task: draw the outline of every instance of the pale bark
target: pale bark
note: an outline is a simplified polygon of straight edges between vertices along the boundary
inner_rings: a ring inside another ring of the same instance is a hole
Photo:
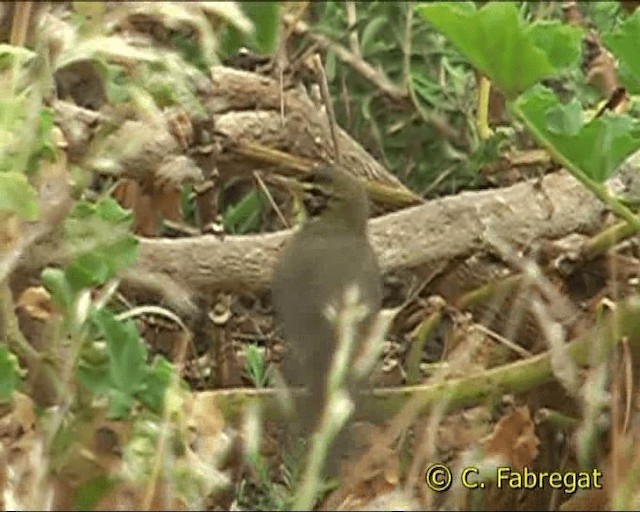
[[[540,181],[520,183],[507,188],[477,192],[465,192],[370,220],[370,237],[384,272],[433,264],[472,254],[477,251],[491,248],[491,240],[499,239],[514,246],[524,247],[537,240],[558,238],[577,231],[590,232],[601,224],[604,207],[574,179],[564,172],[545,177]],[[276,233],[250,236],[229,236],[222,239],[212,235],[183,239],[141,239],[139,262],[133,271],[137,273],[162,273],[191,291],[209,293],[216,290],[259,291],[267,287],[280,251],[292,232],[288,230]]]

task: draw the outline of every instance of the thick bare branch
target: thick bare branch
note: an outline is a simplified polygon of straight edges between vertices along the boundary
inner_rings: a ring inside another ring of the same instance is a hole
[[[539,182],[525,182],[503,189],[464,193],[386,215],[370,221],[370,231],[373,244],[385,272],[448,261],[490,247],[488,234],[496,236],[508,243],[523,247],[537,240],[558,238],[575,231],[592,231],[600,225],[604,207],[575,180],[566,174],[560,173],[547,176]],[[139,262],[134,272],[139,273],[162,273],[190,290],[205,293],[220,289],[243,291],[258,291],[269,286],[271,271],[291,230],[271,234],[252,236],[237,236],[221,239],[211,235],[186,239],[167,240],[145,239],[141,241]]]

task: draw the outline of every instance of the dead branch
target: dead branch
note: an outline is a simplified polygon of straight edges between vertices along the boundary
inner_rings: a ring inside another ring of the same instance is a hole
[[[272,167],[274,163],[250,157],[237,150],[240,146],[257,145],[314,162],[333,162],[334,151],[329,123],[320,106],[313,103],[303,88],[288,88],[282,91],[278,81],[258,74],[221,66],[211,68],[211,82],[208,87],[203,87],[202,98],[216,131],[208,134],[209,146],[215,149],[215,158],[199,161],[204,176],[208,176],[212,169],[206,168],[215,165],[221,176],[250,175],[252,171]],[[74,161],[80,161],[85,157],[89,158],[88,167],[102,172],[129,177],[141,182],[152,182],[158,166],[168,158],[185,151],[190,152],[199,148],[185,148],[173,127],[175,112],[169,111],[157,119],[143,119],[120,121],[88,111],[84,116],[84,109],[57,100],[54,105],[57,123],[67,138],[68,151]],[[345,131],[338,127],[336,137],[342,166],[363,179],[392,187],[402,194],[400,204],[419,203],[420,199],[377,161]],[[86,154],[97,123],[104,125],[114,124],[119,126],[90,155]],[[193,121],[182,119],[181,125]],[[286,167],[287,160],[278,164]],[[281,116],[281,104],[285,115]]]
[[[281,91],[277,81],[260,75],[216,65],[210,70],[214,93],[208,109],[215,113],[216,131],[223,134],[230,140],[257,143],[301,157],[317,161],[332,162],[334,153],[327,115],[309,97],[302,88],[289,88]],[[416,198],[398,179],[367,153],[365,149],[342,129],[338,128],[337,135],[341,164],[356,176],[391,185]],[[247,161],[223,151],[217,163],[221,173],[247,168]],[[280,105],[284,101],[284,119],[280,115]]]
[[[560,173],[547,176],[540,183],[526,182],[503,189],[464,193],[432,201],[426,204],[383,216],[370,222],[371,239],[384,272],[427,265],[433,265],[491,247],[485,235],[491,234],[517,247],[524,247],[542,239],[555,239],[576,231],[592,231],[600,225],[604,207],[572,177]],[[292,231],[262,235],[220,238],[210,235],[187,239],[165,240],[141,239],[139,262],[133,271],[138,274],[157,273],[169,277],[189,290],[206,294],[216,290],[256,291],[264,289],[269,285],[272,270],[281,249]]]
[[[370,220],[370,236],[384,272],[428,266],[470,255],[478,251],[492,249],[489,239],[497,237],[512,246],[524,248],[538,241],[559,238],[574,232],[592,232],[601,225],[604,209],[601,203],[568,174],[562,172],[550,175],[539,181],[525,182],[501,189],[464,193],[431,201],[427,203]],[[245,292],[261,291],[269,286],[272,269],[292,230],[260,235],[219,237],[212,235],[181,239],[140,239],[138,264],[128,272],[128,276],[153,276],[153,280],[163,280],[196,295],[222,290]],[[21,261],[21,271],[34,271],[48,264],[64,263],[64,256],[55,240],[39,245]],[[132,289],[148,290],[149,279],[129,279]]]
[[[370,231],[373,244],[385,272],[446,261],[488,248],[484,234],[490,232],[517,246],[525,246],[542,238],[556,238],[575,231],[594,228],[600,221],[603,208],[575,179],[564,174],[555,174],[544,178],[539,186],[532,182],[522,183],[503,189],[465,193],[432,201],[428,203],[381,217],[370,222]],[[220,288],[255,290],[264,288],[269,284],[271,270],[290,231],[274,234],[227,238],[223,240],[208,236],[184,240],[144,240],[141,245],[140,270],[166,273],[192,290],[205,291]]]

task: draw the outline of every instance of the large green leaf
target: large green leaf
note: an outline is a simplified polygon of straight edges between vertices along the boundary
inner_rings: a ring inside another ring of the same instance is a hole
[[[546,112],[547,128],[551,133],[562,135],[575,136],[579,134],[584,124],[584,112],[579,101],[575,97],[572,101],[565,105],[561,105],[551,108]]]
[[[563,28],[561,33],[556,33],[560,27],[548,26],[533,30],[522,23],[515,2],[489,2],[477,11],[472,2],[434,2],[417,6],[418,12],[437,29],[446,35],[449,39],[468,59],[473,65],[490,79],[508,98],[512,98],[541,79],[556,74],[558,70],[552,63],[563,64],[571,61],[571,53],[566,48],[574,39]],[[552,48],[542,48],[536,45],[542,32],[553,39]],[[554,57],[550,59],[545,50],[553,50]]]
[[[583,36],[583,31],[579,28],[562,23],[558,21],[539,21],[529,27],[528,33],[536,46],[545,52],[550,63],[558,69],[570,67],[576,64],[581,54],[581,40]]]
[[[551,148],[578,167],[591,179],[601,182],[608,178],[627,156],[640,148],[640,122],[625,115],[616,115],[609,112],[588,122],[580,122],[575,102],[563,106],[551,90],[538,85],[515,100],[515,107],[521,117],[538,141],[547,147]],[[580,118],[584,120],[584,115],[580,113]]]

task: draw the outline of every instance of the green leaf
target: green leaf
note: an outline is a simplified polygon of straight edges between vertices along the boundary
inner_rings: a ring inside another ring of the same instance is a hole
[[[9,211],[14,213],[22,219],[32,221],[37,219],[38,213],[38,202],[36,193],[29,183],[25,175],[15,172],[0,172],[0,211]]]
[[[72,501],[72,506],[73,510],[93,510],[99,501],[114,488],[116,482],[105,475],[101,475],[84,482],[77,486],[73,492]]]
[[[601,182],[608,178],[625,159],[629,155],[640,148],[640,122],[625,115],[616,115],[609,112],[585,124],[575,133],[576,117],[574,105],[563,107],[551,90],[537,85],[518,98],[515,103],[516,110],[538,141],[545,146],[554,150],[583,171],[587,176],[596,181]],[[567,131],[563,131],[558,124],[558,117],[569,118]]]
[[[110,388],[108,393],[109,399],[109,405],[107,415],[109,419],[120,419],[127,416],[133,407],[135,403],[133,396],[125,390],[121,390],[117,388]]]
[[[208,63],[203,57],[201,49],[194,38],[182,33],[174,33],[170,38],[173,46],[175,46],[178,50],[184,61],[203,71],[208,68]],[[161,96],[168,98],[172,96],[171,91],[158,86],[153,93],[154,98]],[[168,84],[166,81],[159,82],[167,88]]]
[[[3,343],[0,343],[0,403],[10,400],[14,391],[16,390],[19,380],[19,373],[20,367],[16,356],[10,352],[7,345]]]
[[[277,45],[279,24],[280,22],[278,2],[270,1],[246,1],[241,4],[244,11],[254,24],[255,32],[255,47],[258,52],[265,54],[269,54],[275,51]]]
[[[102,77],[109,103],[123,103],[129,101],[131,98],[128,87],[126,73],[122,67],[112,64],[108,64],[98,59],[94,64],[98,72]]]
[[[336,76],[336,67],[337,65],[335,52],[333,50],[329,49],[326,56],[325,63],[325,73],[327,77],[328,83],[332,83]]]
[[[107,197],[97,202],[95,206],[95,212],[101,219],[116,223],[125,223],[131,219],[131,215],[130,212],[122,208],[114,199]]]
[[[170,362],[163,357],[157,356],[154,360],[153,366],[145,368],[144,389],[137,394],[137,399],[152,411],[161,414],[164,408],[165,398],[167,389],[170,383],[174,370]]]
[[[498,131],[484,141],[483,139],[469,156],[466,162],[466,166],[470,173],[477,173],[488,165],[497,161],[504,152],[504,146],[508,139],[507,134],[502,131]]]
[[[589,2],[588,17],[590,27],[594,27],[596,32],[600,34],[603,34],[611,30],[614,26],[619,24],[620,16],[620,1],[597,1],[595,2]]]
[[[70,312],[75,298],[75,293],[69,283],[63,270],[57,268],[47,267],[41,272],[41,280],[44,286],[51,296],[52,303],[62,311],[66,313]]]
[[[70,212],[69,217],[74,218],[80,219],[84,219],[90,217],[95,210],[95,206],[91,203],[84,201],[79,201],[74,204],[73,210]]]
[[[102,255],[97,250],[93,253],[88,253],[77,258],[68,268],[66,272],[67,279],[73,290],[78,291],[82,289],[100,285],[106,282],[110,276],[110,269]]]
[[[246,372],[255,386],[261,388],[265,386],[266,365],[263,357],[259,350],[257,345],[252,343],[252,344],[245,345],[246,367]]]
[[[66,274],[69,282],[74,290],[102,285],[117,274],[120,270],[129,266],[135,261],[137,254],[138,241],[125,231],[126,238],[110,242],[100,246],[91,247],[91,251],[78,257],[67,267]]]
[[[377,16],[368,22],[363,30],[361,39],[360,40],[360,46],[363,55],[368,55],[373,49],[373,47],[379,40],[377,36],[381,30],[385,30],[388,26],[388,20],[386,16]]]
[[[74,257],[66,270],[67,279],[73,290],[77,290],[103,284],[114,276],[121,270],[133,264],[137,256],[138,241],[130,232],[131,213],[121,208],[112,198],[105,198],[95,204],[79,201],[65,221],[65,236],[69,254]]]
[[[583,36],[583,31],[579,28],[562,23],[559,21],[539,21],[529,27],[527,32],[536,46],[545,52],[550,63],[557,69],[566,68],[576,65],[581,54],[581,40]]]
[[[425,103],[425,107],[430,108],[435,108],[440,105],[442,100],[441,87],[425,76],[418,72],[412,71],[410,74],[410,85],[417,98]]]
[[[144,374],[142,369],[146,362],[147,353],[145,347],[139,337],[133,320],[119,321],[110,313],[105,310],[100,310],[97,314],[107,342],[107,351],[112,362],[110,370],[112,382],[117,386],[123,389],[133,390],[142,382]]]
[[[243,197],[238,203],[227,208],[223,216],[223,225],[227,231],[236,234],[243,234],[257,227],[259,223],[263,205],[262,196],[258,190],[252,190]]]
[[[34,127],[36,134],[32,145],[29,150],[29,155],[26,164],[25,172],[29,175],[35,175],[40,167],[41,160],[46,159],[50,161],[55,161],[57,157],[56,152],[50,139],[51,130],[54,125],[54,114],[52,109],[46,108],[42,108],[38,114],[37,123]],[[23,129],[29,129],[29,126],[24,126]]]
[[[619,76],[623,84],[632,94],[636,94],[640,93],[640,60],[638,57],[638,52],[640,48],[640,10],[636,10],[633,15],[623,22],[618,29],[606,34],[602,38],[603,42],[612,52],[619,61]]]
[[[565,135],[574,136],[579,133],[584,124],[583,117],[584,113],[580,102],[574,98],[568,105],[561,105],[549,109],[546,113],[546,122],[548,130],[552,133],[558,135]]]
[[[100,396],[106,395],[111,387],[110,372],[109,368],[110,360],[103,343],[99,342],[95,342],[87,349],[83,351],[79,360],[76,370],[77,377],[79,382],[95,395]]]
[[[107,352],[109,359],[109,379],[110,417],[115,418],[124,416],[129,410],[133,404],[133,398],[141,389],[146,373],[145,369],[147,356],[147,351],[139,336],[134,323],[130,320],[122,321],[117,320],[109,311],[103,309],[94,312],[92,316],[105,338]]]
[[[514,2],[489,2],[477,11],[473,3],[467,2],[462,3],[434,2],[420,5],[417,9],[422,16],[437,29],[446,35],[455,47],[461,51],[475,67],[488,77],[508,98],[513,98],[542,78],[554,75],[557,71],[543,50],[535,45],[531,36],[520,19],[517,7]]]

